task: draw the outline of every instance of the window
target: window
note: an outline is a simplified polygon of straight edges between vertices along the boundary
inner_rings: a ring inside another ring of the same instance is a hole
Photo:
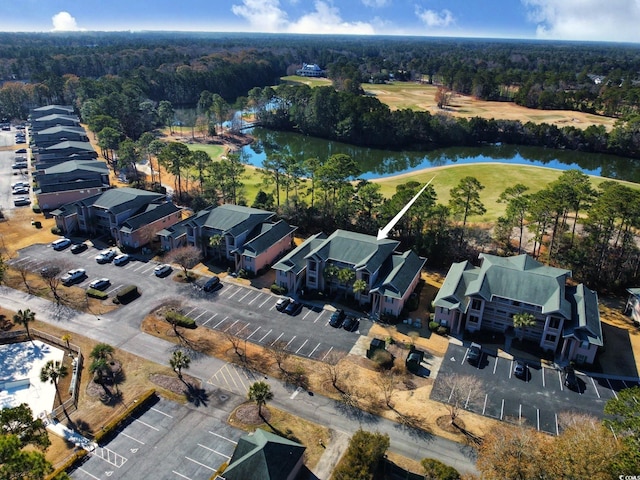
[[[513,306],[517,306],[516,307],[521,305],[521,302],[517,301],[513,301],[512,304]]]
[[[474,310],[480,310],[481,308],[482,303],[481,300],[477,299],[473,299],[471,308]]]
[[[560,325],[560,319],[558,318],[552,317],[549,322],[549,328],[556,329],[558,329]]]
[[[545,337],[545,342],[554,343],[556,342],[557,336],[556,335],[548,334]]]
[[[470,315],[472,316],[469,316],[469,322],[472,323],[478,323],[479,321],[479,317],[474,315]]]
[[[314,261],[309,261],[309,269],[311,272],[315,272],[317,268],[317,263]]]
[[[576,362],[579,363],[583,364],[586,363],[587,359],[587,358],[585,355],[579,354],[577,355],[576,356]]]
[[[589,342],[587,341],[582,341],[580,345],[580,348],[583,349],[589,349]]]

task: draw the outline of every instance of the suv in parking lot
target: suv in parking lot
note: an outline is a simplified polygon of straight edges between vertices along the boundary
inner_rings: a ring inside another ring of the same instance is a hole
[[[117,253],[116,251],[111,249],[107,249],[100,252],[100,254],[95,257],[95,259],[99,264],[107,263],[113,260]]]
[[[59,251],[64,249],[71,245],[71,240],[67,238],[61,238],[51,243],[52,248],[57,251]]]
[[[215,276],[206,281],[206,282],[202,287],[205,292],[211,292],[215,290],[219,287],[221,286],[219,276]]]
[[[172,267],[168,264],[163,264],[156,266],[154,269],[154,274],[159,277],[161,277],[170,273],[172,269]]]
[[[330,325],[335,328],[340,328],[342,325],[346,315],[344,311],[342,309],[338,309],[332,314],[330,318],[329,325]]]
[[[579,386],[578,381],[574,368],[570,366],[566,366],[564,370],[564,385],[568,388],[572,390],[579,390]]]
[[[482,346],[477,343],[473,342],[469,347],[468,352],[467,359],[469,363],[477,365],[479,363],[482,352]]]
[[[114,265],[118,266],[126,264],[129,260],[129,255],[127,254],[121,254],[117,256],[116,256],[113,261]]]
[[[86,276],[86,271],[81,268],[76,268],[78,269],[73,269],[64,274],[61,278],[62,283],[66,285],[70,285],[74,283],[80,279]]]
[[[291,301],[292,300],[288,297],[280,297],[276,303],[275,308],[280,312],[284,311]]]

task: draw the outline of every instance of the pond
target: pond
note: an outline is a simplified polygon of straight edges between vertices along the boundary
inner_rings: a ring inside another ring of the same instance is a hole
[[[244,162],[259,167],[269,154],[276,152],[299,159],[316,158],[325,159],[332,155],[340,153],[350,155],[359,165],[362,172],[361,178],[369,179],[382,178],[432,167],[439,166],[493,162],[511,164],[520,164],[546,167],[563,170],[577,169],[587,174],[640,183],[640,161],[616,156],[599,154],[511,145],[488,145],[480,147],[454,147],[427,152],[411,151],[391,151],[355,146],[294,133],[273,131],[261,128],[254,128],[249,132],[255,139],[254,143],[242,148],[241,155]]]

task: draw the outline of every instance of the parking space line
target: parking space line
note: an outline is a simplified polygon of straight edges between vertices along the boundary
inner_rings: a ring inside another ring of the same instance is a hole
[[[94,455],[102,459],[108,463],[115,466],[115,467],[119,468],[127,462],[127,458],[121,455],[120,455],[106,447],[98,447],[91,453]]]
[[[285,345],[285,348],[286,350],[293,341],[296,337],[295,334],[290,341]]]
[[[159,431],[159,429],[138,419],[135,419],[135,421],[144,425],[156,431]]]
[[[543,366],[541,369],[542,378],[542,382],[543,388],[546,388],[545,377],[545,369]]]
[[[206,446],[199,443],[197,445],[209,451],[225,458],[230,459],[231,457],[227,455],[217,451],[216,450]]]
[[[326,353],[322,358],[321,361],[324,361],[325,359],[330,353],[333,349],[333,345]]]
[[[314,311],[310,309],[302,318],[302,320],[305,320],[307,316],[313,312]]]
[[[208,312],[205,309],[203,312],[194,318],[192,319],[195,321],[197,321],[200,317],[206,313]]]
[[[523,405],[519,404],[519,423],[521,423],[522,417],[522,406]]]
[[[249,339],[257,332],[258,332],[258,329],[259,331],[261,327],[258,326],[246,339],[248,340]]]
[[[230,299],[234,296],[240,291],[241,291],[241,288],[240,287],[238,288],[228,297],[226,298]]]
[[[210,321],[215,318],[218,314],[216,313],[214,313],[211,317],[204,322],[203,323],[202,325],[204,326]]]
[[[248,323],[241,328],[241,329],[236,332],[235,331],[235,336],[240,337],[241,332],[251,324],[249,323]]]
[[[252,299],[252,300],[248,302],[248,305],[251,305],[254,301],[262,296],[262,293],[258,293],[258,295]]]
[[[240,320],[235,320],[231,325],[224,330],[224,332],[226,332],[231,328],[236,325],[239,321]]]
[[[609,387],[614,395],[617,400],[618,398],[617,394],[613,388],[613,387],[610,382],[608,378],[607,380],[607,384],[608,382]]]
[[[233,440],[216,433],[211,431],[208,431],[208,434],[209,433],[220,438],[225,440],[235,445],[237,445],[237,442]]]
[[[537,426],[537,430],[540,431],[540,410],[536,408]]]
[[[470,389],[466,400],[465,403],[465,407],[463,408],[467,409],[468,408],[468,404],[471,394],[471,389]]]
[[[504,402],[505,402],[503,398],[502,400],[501,409],[500,418],[501,422],[503,420],[504,410]]]
[[[267,295],[267,297],[258,307],[258,308],[262,308],[266,302],[267,303],[271,298],[271,296]]]
[[[218,326],[228,319],[228,316],[225,316],[224,319],[223,319],[217,324],[213,327],[213,329],[217,329]]]
[[[599,399],[601,397],[598,390],[595,382],[592,377],[589,377],[591,381],[595,391]]]
[[[273,346],[284,334],[284,332],[280,334],[270,345],[271,346]]]
[[[173,416],[153,407],[151,407],[150,410],[154,411],[163,415],[169,418],[173,418]]]
[[[193,311],[197,309],[197,307],[193,307],[192,309],[185,313],[185,317],[186,316],[188,317]]]
[[[318,343],[316,346],[308,356],[309,358],[312,357],[312,356],[320,346],[321,344],[322,343]]]
[[[246,294],[240,298],[239,302],[242,302],[248,295],[252,293],[251,289],[250,291],[249,289]]]
[[[143,268],[144,267],[148,266],[148,264],[142,263],[140,265],[133,269],[133,270],[137,272],[138,270]]]
[[[197,461],[189,457],[185,456],[186,459],[194,463],[210,470],[215,472],[217,470],[207,465]]]
[[[303,347],[305,346],[308,341],[308,339],[306,339],[302,345],[297,349],[295,353],[298,354]]]
[[[262,343],[265,338],[272,332],[272,329],[271,329],[257,342]]]
[[[178,476],[187,480],[192,480],[191,478],[184,475],[174,470],[171,472]]]
[[[469,349],[467,348],[464,353],[463,358],[461,362],[461,365],[464,365],[465,361],[466,360]]]
[[[325,311],[324,309],[321,313],[320,311],[320,313],[314,321],[315,324],[320,318],[321,318]]]
[[[122,435],[142,445],[145,445],[145,443],[125,433],[126,432],[119,431],[119,435]]]
[[[485,415],[486,407],[488,399],[488,394],[485,394],[485,398],[483,407],[482,412],[483,417]]]
[[[562,380],[561,372],[559,370],[558,372],[558,377],[560,386],[560,390],[563,391],[564,389],[563,383]]]
[[[500,357],[496,356],[493,370],[493,374],[495,375],[497,368],[499,358]],[[510,372],[509,378],[511,377],[511,373]]]
[[[559,431],[558,420],[557,413],[554,414],[555,419],[556,435],[559,436]]]
[[[93,475],[87,471],[80,467],[78,467],[78,470],[82,472],[87,475],[96,480],[100,480],[99,477],[97,477]]]

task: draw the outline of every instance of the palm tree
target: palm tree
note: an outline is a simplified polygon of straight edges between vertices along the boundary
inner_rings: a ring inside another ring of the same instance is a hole
[[[352,288],[354,294],[360,299],[360,294],[364,293],[367,289],[368,285],[367,286],[367,282],[362,279],[359,279],[354,281]]]
[[[70,350],[70,340],[72,339],[72,335],[69,333],[65,333],[67,334],[62,335],[61,340],[65,342],[67,347],[67,350]]]
[[[260,417],[264,419],[262,412],[262,406],[264,405],[273,398],[273,394],[268,383],[261,381],[257,381],[252,384],[249,388],[248,394],[248,398],[256,403],[258,407],[258,412]]]
[[[524,337],[524,329],[528,327],[536,326],[536,320],[534,315],[530,313],[522,312],[513,315],[513,327],[519,330],[521,339]]]
[[[107,361],[103,358],[95,358],[92,362],[89,367],[89,372],[94,375],[94,381],[102,386],[103,389],[108,396],[111,396],[111,393],[105,385],[104,380],[106,372],[110,371],[109,365]]]
[[[355,271],[349,268],[343,268],[338,270],[337,275],[338,280],[340,284],[345,284],[344,294],[345,299],[346,298],[349,284],[351,284],[355,278]]]
[[[35,312],[32,312],[29,308],[24,310],[19,310],[13,317],[14,322],[21,325],[25,328],[28,338],[31,339],[29,328],[29,323],[35,320]]]
[[[209,247],[211,247],[215,249],[217,259],[220,260],[222,256],[221,247],[222,246],[224,237],[219,234],[215,234],[209,237]]]
[[[42,369],[40,373],[40,380],[45,383],[48,382],[54,385],[58,399],[61,405],[63,404],[58,387],[58,383],[59,379],[66,377],[68,374],[68,368],[59,361],[49,360]]]
[[[112,357],[114,350],[114,348],[108,344],[104,343],[98,343],[93,349],[90,354],[90,357],[96,359],[102,359],[106,360]]]
[[[188,355],[181,350],[177,350],[173,352],[172,356],[169,361],[171,368],[178,374],[178,378],[182,380],[182,369],[188,369],[190,365],[191,359]]]

